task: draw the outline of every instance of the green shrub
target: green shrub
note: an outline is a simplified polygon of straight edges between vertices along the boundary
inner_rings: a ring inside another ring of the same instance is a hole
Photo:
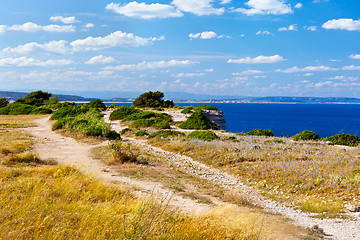
[[[135,135],[138,136],[147,136],[150,134],[148,132],[143,130],[139,130],[138,133],[137,131]]]
[[[187,138],[192,139],[199,139],[205,141],[210,141],[214,140],[219,137],[212,131],[194,131],[187,135]]]
[[[178,131],[170,130],[162,130],[155,132],[150,135],[149,138],[165,138],[169,136],[185,136],[185,134]]]
[[[273,132],[270,130],[258,129],[254,129],[250,131],[245,134],[246,135],[264,136],[274,136]]]
[[[351,134],[342,133],[342,134],[335,135],[328,138],[326,140],[331,142],[337,145],[354,146],[355,146],[359,145],[360,141],[360,139],[358,136]]]
[[[64,107],[65,108],[61,108],[54,112],[54,113],[50,119],[53,120],[57,120],[61,118],[68,117],[74,117],[80,114],[82,114],[87,112],[91,109],[89,107],[83,104],[79,104],[79,105]]]
[[[140,110],[136,109],[133,107],[120,106],[119,108],[111,113],[109,119],[112,120],[121,120],[127,116],[132,114],[140,112]]]
[[[170,125],[168,121],[161,118],[152,118],[148,119],[140,119],[133,121],[130,125],[130,127],[137,128],[146,127],[150,127],[160,129],[169,129],[170,127]]]
[[[53,111],[49,108],[45,107],[40,107],[36,108],[29,113],[31,114],[35,114],[33,115],[38,114],[51,114],[52,112]]]
[[[164,93],[163,93],[159,91],[154,92],[150,91],[142,94],[133,101],[133,105],[137,107],[144,107],[155,108],[160,107],[169,108],[174,106],[174,105],[173,101],[169,100],[167,100],[165,101],[161,99],[164,97]]]
[[[126,129],[121,130],[120,134],[123,135],[123,134],[132,133],[133,131],[133,130],[129,128],[124,128]]]
[[[28,104],[26,105],[38,106],[38,107],[42,105],[47,101],[48,101],[52,94],[47,92],[44,92],[40,90],[38,91],[32,92],[23,98],[18,98],[15,102],[15,103]]]
[[[70,126],[74,120],[76,118],[72,117],[65,117],[63,118],[62,118],[58,120],[53,124],[52,129],[53,130],[62,129],[66,129],[70,128]]]
[[[109,131],[106,135],[106,139],[107,138],[111,140],[121,140],[121,138],[120,134],[113,130]]]
[[[293,139],[296,141],[301,140],[318,140],[319,138],[319,136],[315,133],[312,131],[306,130],[304,131],[303,131],[299,133],[294,136],[293,135]]]
[[[17,103],[13,103],[6,106],[7,107],[0,108],[0,115],[26,115],[28,114],[36,108],[35,106],[25,104]]]
[[[98,100],[94,100],[86,104],[89,108],[96,108],[102,110],[106,110],[106,107],[104,103],[102,102],[104,101]]]
[[[184,114],[192,113],[194,108],[192,107],[187,107],[185,108],[180,112]]]
[[[131,145],[129,142],[125,148],[120,141],[116,141],[114,142],[109,144],[109,147],[111,151],[113,157],[112,161],[108,162],[109,165],[113,165],[119,163],[134,162],[138,162],[138,155],[134,153],[134,152],[131,147]]]
[[[209,105],[200,105],[196,107],[195,106],[195,111],[196,109],[201,110],[214,110],[219,111],[219,109],[213,106]]]
[[[6,98],[7,97],[1,97],[0,100],[0,108],[5,107],[9,104],[9,103]]]
[[[214,125],[212,121],[200,110],[196,110],[187,120],[182,123],[179,127],[183,129],[190,129],[203,130],[210,129],[215,126]]]

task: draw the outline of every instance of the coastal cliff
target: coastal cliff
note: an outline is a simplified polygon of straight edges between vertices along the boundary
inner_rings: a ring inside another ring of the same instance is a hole
[[[203,110],[203,113],[212,121],[218,126],[218,130],[225,130],[226,128],[226,120],[224,115],[222,111],[212,110]]]

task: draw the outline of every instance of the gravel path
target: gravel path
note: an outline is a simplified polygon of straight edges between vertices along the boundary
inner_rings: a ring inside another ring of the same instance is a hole
[[[326,234],[333,239],[346,240],[360,240],[360,213],[348,213],[352,220],[344,219],[321,219],[313,218],[311,214],[304,213],[299,210],[295,210],[279,203],[261,196],[259,192],[247,186],[236,178],[226,173],[209,167],[189,157],[175,153],[165,151],[159,148],[148,145],[145,140],[140,140],[129,138],[125,139],[136,145],[141,146],[142,150],[165,157],[167,160],[180,169],[189,174],[195,175],[219,185],[224,188],[240,190],[248,201],[255,205],[275,213],[278,213],[293,220],[297,225],[310,228],[316,225],[323,229]],[[122,128],[118,122],[112,122],[108,121],[109,113],[106,113],[104,119],[111,123],[113,129],[119,132]]]

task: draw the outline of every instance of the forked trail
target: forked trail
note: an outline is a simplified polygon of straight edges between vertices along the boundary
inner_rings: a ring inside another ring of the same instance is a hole
[[[312,218],[310,214],[304,213],[298,210],[294,210],[276,202],[263,197],[255,190],[245,185],[234,177],[224,172],[211,168],[188,157],[174,153],[165,151],[159,148],[148,145],[145,141],[128,138],[126,140],[141,148],[141,150],[152,154],[159,155],[165,158],[174,166],[182,171],[213,183],[227,189],[233,189],[241,191],[246,199],[253,204],[260,207],[275,213],[279,213],[284,216],[294,221],[296,225],[310,228],[316,225],[323,229],[330,238],[347,240],[356,239],[360,239],[360,217],[359,213],[350,213],[353,220],[345,219],[322,219]],[[173,193],[171,190],[165,188],[159,183],[135,180],[130,178],[116,175],[103,164],[99,161],[92,158],[89,151],[94,147],[107,144],[105,141],[99,145],[91,145],[78,142],[72,138],[66,137],[52,131],[48,118],[36,120],[37,127],[29,128],[26,130],[37,139],[35,150],[43,159],[53,159],[61,163],[72,165],[87,173],[105,180],[114,181],[131,185],[143,191],[136,191],[140,196],[147,192],[152,192],[161,197],[171,197],[170,205],[177,207],[189,213],[194,213],[209,209],[209,205],[199,203],[195,201]],[[119,122],[111,122],[112,128],[117,131],[121,129]],[[105,115],[105,120],[108,121],[108,115]]]

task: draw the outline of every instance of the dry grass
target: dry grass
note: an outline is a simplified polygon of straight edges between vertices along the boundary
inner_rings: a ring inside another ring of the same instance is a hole
[[[217,140],[210,142],[206,142],[198,140],[178,139],[172,141],[167,139],[160,140],[156,139],[148,140],[151,144],[161,147],[166,150],[172,151],[186,155],[204,163],[224,169],[236,174],[243,180],[263,191],[268,196],[283,201],[300,208],[304,211],[319,213],[325,212],[333,214],[341,212],[345,203],[360,204],[360,153],[359,148],[342,148],[326,145],[316,142],[295,142],[285,139],[248,136],[238,136],[236,140]]]

